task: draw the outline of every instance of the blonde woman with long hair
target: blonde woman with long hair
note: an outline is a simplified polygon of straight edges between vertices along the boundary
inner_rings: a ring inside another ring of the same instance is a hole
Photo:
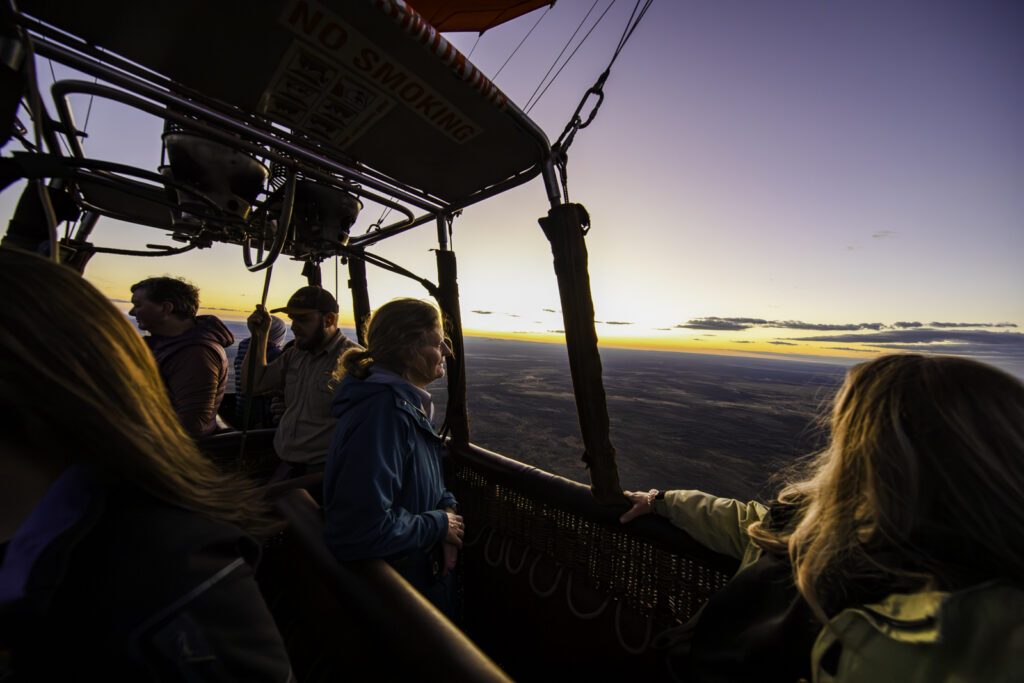
[[[454,577],[451,573],[464,532],[463,519],[456,511],[456,499],[443,485],[442,443],[431,422],[432,400],[425,387],[445,374],[444,361],[452,353],[445,340],[439,311],[428,302],[407,298],[397,299],[381,306],[366,323],[366,350],[351,349],[343,355],[338,373],[340,380],[334,401],[334,413],[338,420],[326,466],[324,484],[326,543],[341,561],[383,557],[415,588],[451,617],[454,607]]]
[[[173,411],[149,349],[122,314],[75,272],[34,255],[1,248],[0,261],[0,516],[0,647],[6,658],[0,668],[18,680],[77,680],[85,676],[111,680],[219,680],[288,681],[292,675],[283,644],[252,576],[260,547],[248,534],[260,535],[272,529],[258,491],[245,482],[221,472],[197,450]]]
[[[740,570],[693,620],[661,637],[673,675],[688,681],[913,681],[1024,681],[1024,384],[998,369],[963,358],[889,354],[851,368],[833,403],[829,445],[768,505],[719,498],[697,491],[626,493],[634,504],[621,521],[652,513],[664,516],[709,548],[741,560]]]

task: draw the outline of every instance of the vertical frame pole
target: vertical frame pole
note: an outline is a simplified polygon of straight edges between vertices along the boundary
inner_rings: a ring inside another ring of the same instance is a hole
[[[457,278],[457,265],[455,253],[450,248],[448,233],[451,217],[439,215],[438,220],[439,248],[436,253],[438,273],[438,303],[443,314],[445,335],[449,338],[454,358],[448,360],[447,367],[448,401],[446,412],[446,418],[454,442],[465,444],[469,442],[470,435],[467,399],[465,352]]]
[[[358,255],[352,253],[348,258],[349,276],[348,285],[352,292],[353,312],[358,342],[365,347],[366,343],[365,336],[365,326],[371,312],[367,284],[365,262],[362,257],[363,249],[356,250]]]

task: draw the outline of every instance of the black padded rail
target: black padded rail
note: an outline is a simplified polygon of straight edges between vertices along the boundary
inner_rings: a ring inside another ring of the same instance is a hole
[[[465,445],[450,443],[449,449],[459,463],[469,467],[496,483],[504,485],[583,517],[595,523],[611,527],[617,531],[625,531],[646,541],[698,561],[715,570],[731,576],[738,567],[737,559],[708,550],[663,518],[651,516],[640,517],[626,525],[621,525],[618,520],[620,515],[629,509],[629,505],[604,505],[595,500],[587,486],[471,444]]]
[[[623,526],[618,520],[626,505],[600,505],[583,485],[470,445],[450,445],[449,486],[459,500],[467,531],[460,567],[464,592],[462,623],[475,642],[512,676],[521,680],[655,680],[665,674],[658,651],[652,647],[656,635],[693,617],[710,596],[728,582],[738,565],[737,560],[708,551],[663,518],[645,517]]]

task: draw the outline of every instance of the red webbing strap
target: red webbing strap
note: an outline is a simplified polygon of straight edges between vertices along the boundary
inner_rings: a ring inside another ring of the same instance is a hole
[[[589,224],[589,216],[583,206],[578,204],[564,204],[552,208],[539,222],[551,245],[559,288],[570,367],[579,422],[585,449],[583,459],[590,471],[592,493],[597,500],[606,504],[625,502],[618,476],[614,450],[610,438],[610,425],[602,376],[602,369],[594,323],[595,318],[588,269],[588,256],[584,238],[585,231]]]

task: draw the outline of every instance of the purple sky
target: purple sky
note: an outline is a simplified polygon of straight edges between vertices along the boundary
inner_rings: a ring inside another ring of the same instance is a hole
[[[745,348],[803,353],[910,348],[967,352],[1024,372],[1024,82],[1024,3],[976,1],[763,0],[759,2],[657,0],[612,69],[603,107],[592,125],[579,133],[569,155],[570,199],[586,204],[594,223],[587,239],[600,338],[644,338],[665,346],[734,350]],[[548,209],[542,185],[539,180],[467,211],[455,224],[465,327],[482,331],[543,333],[561,327],[550,252],[536,221]],[[130,282],[155,272],[177,272],[197,282],[208,305],[241,313],[258,299],[263,277],[245,272],[236,247],[216,248],[156,261],[97,256],[87,275],[112,297],[124,299]],[[634,3],[618,0],[531,114],[553,141],[611,56]],[[560,0],[495,80],[514,102],[524,105],[593,2]],[[98,101],[93,106],[87,144],[95,155],[155,169],[159,153],[159,121],[136,118]],[[494,75],[544,11],[540,10],[484,34],[450,34],[450,39],[487,74]],[[434,233],[430,226],[381,246],[378,252],[432,278]],[[98,243],[144,244],[162,239],[157,234],[104,220],[95,233]],[[424,296],[417,284],[371,270],[372,305],[400,295]],[[270,298],[283,301],[301,282],[298,263],[277,266]],[[354,230],[359,233],[380,216],[379,207],[368,205]],[[583,35],[612,0],[600,0],[579,35]],[[0,195],[0,212],[8,215],[17,191]],[[88,101],[75,101],[76,118],[81,124]],[[979,324],[973,327],[933,327],[934,322]],[[922,328],[946,330],[945,337],[919,333]],[[39,65],[40,78],[49,80],[49,65]],[[819,337],[844,334],[832,345]],[[709,331],[707,319],[727,321]]]

